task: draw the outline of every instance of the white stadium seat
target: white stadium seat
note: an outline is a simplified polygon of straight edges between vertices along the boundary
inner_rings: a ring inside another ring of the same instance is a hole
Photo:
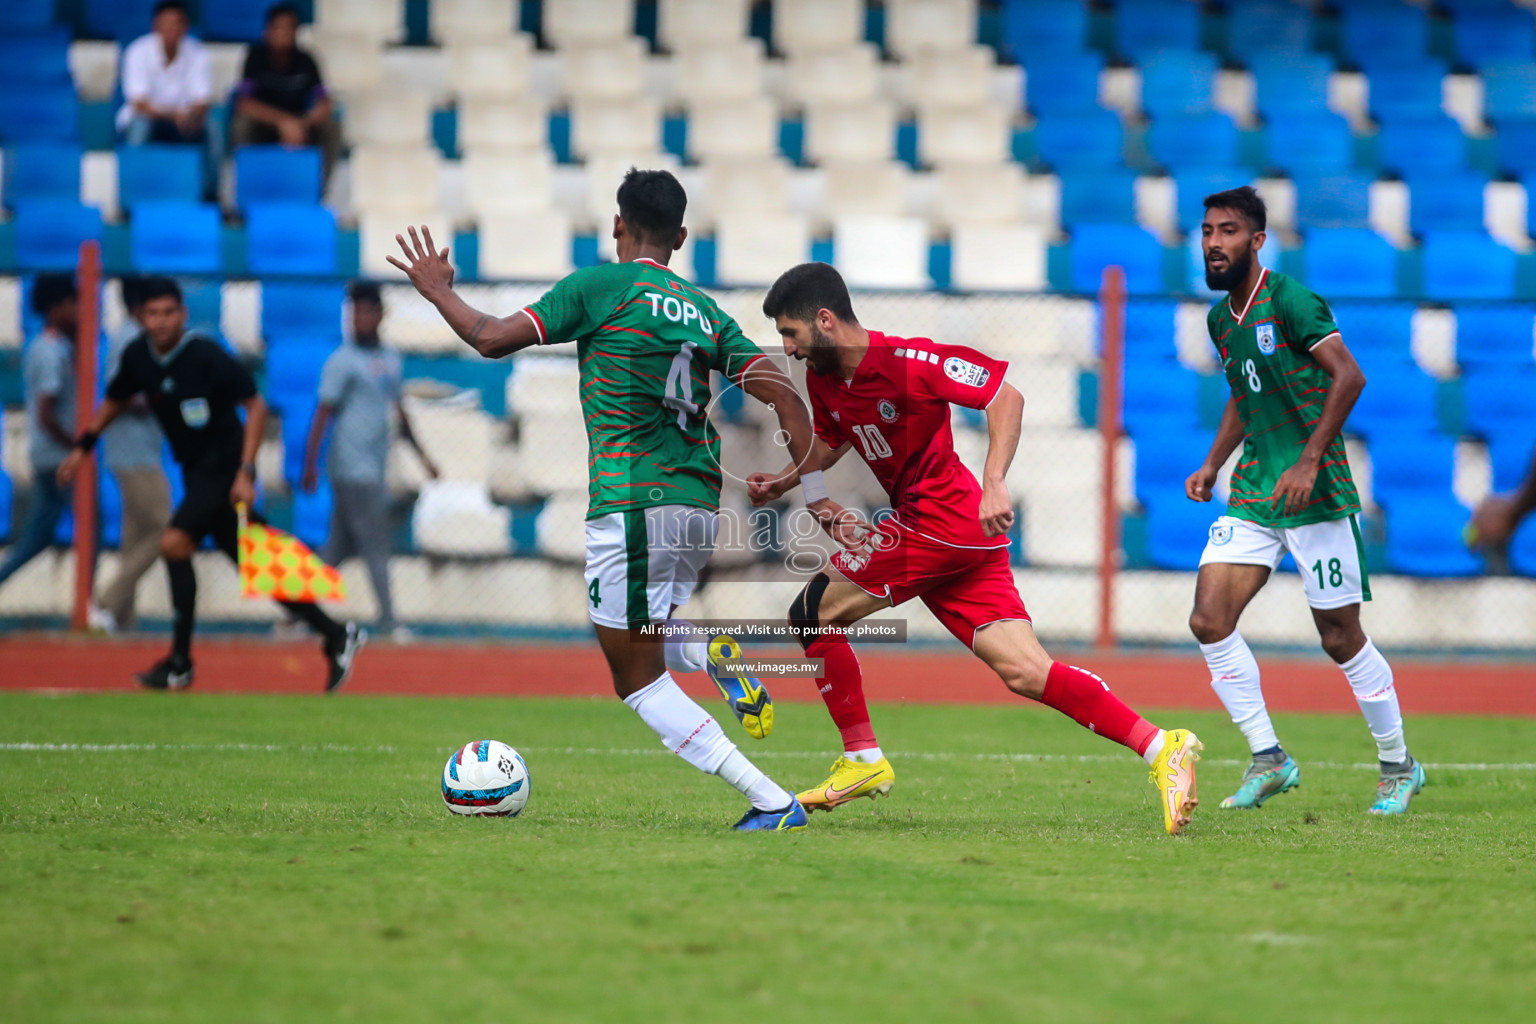
[[[661,45],[672,52],[679,53],[725,45],[748,36],[751,0],[660,0],[657,12],[657,34]]]
[[[905,101],[920,111],[930,107],[971,107],[988,105],[992,100],[993,78],[996,68],[992,49],[984,46],[973,46],[954,52],[921,53],[902,65]]]
[[[864,35],[864,0],[774,0],[772,7],[772,28],[775,47],[786,54],[794,55],[814,50],[843,49],[858,43]]]
[[[771,284],[785,270],[809,259],[811,236],[809,224],[802,218],[791,216],[768,216],[744,214],[717,219],[716,234],[717,280],[724,286],[747,286]]]
[[[1025,221],[1024,197],[1026,177],[1022,167],[1011,162],[976,164],[957,164],[940,167],[933,175],[935,199],[934,212],[938,221],[949,226],[970,225],[1009,225]]]
[[[618,40],[632,35],[635,18],[635,0],[544,0],[542,7],[542,32],[552,45],[562,48],[574,45],[587,45]]]
[[[116,42],[82,40],[71,43],[68,53],[68,64],[76,92],[82,100],[111,100],[119,83],[118,67],[120,50]]]
[[[928,235],[926,223],[918,217],[847,216],[836,219],[833,226],[834,262],[851,288],[924,288],[932,286],[928,271]]]
[[[824,208],[829,219],[853,215],[902,216],[908,212],[908,194],[911,182],[911,174],[908,166],[896,160],[851,164],[827,164],[824,169]]]
[[[886,0],[886,44],[893,54],[904,60],[924,52],[960,50],[976,42],[977,20],[977,0]]]
[[[97,207],[101,212],[103,218],[109,221],[115,221],[120,217],[118,168],[117,155],[114,150],[88,151],[82,154],[80,162],[80,201],[85,205]]]
[[[795,104],[810,106],[827,103],[842,104],[876,101],[880,93],[881,73],[878,51],[875,45],[861,42],[843,49],[810,51],[791,58],[785,65],[784,88],[785,98]]]
[[[355,146],[350,159],[352,205],[359,211],[435,206],[439,194],[440,158],[436,150],[426,146],[379,146]]]
[[[454,234],[451,220],[436,209],[435,203],[364,209],[359,216],[360,270],[364,276],[389,280],[402,276],[400,271],[387,261],[388,256],[401,257],[401,250],[395,236],[404,235],[409,240],[408,228],[414,226],[419,230],[424,226],[430,230],[435,248],[450,248],[450,261],[457,263],[452,250]]]
[[[481,278],[543,281],[559,279],[572,271],[572,229],[568,217],[556,211],[546,211],[489,216],[481,219],[479,227],[479,269]]]
[[[805,139],[805,152],[815,162],[855,162],[893,159],[896,121],[894,107],[888,102],[876,101],[863,104],[827,104],[814,106],[807,111]]]
[[[317,32],[311,34],[310,45],[321,71],[328,91],[343,98],[366,93],[382,86],[384,82],[383,47],[377,40],[349,32]]]
[[[1036,226],[960,226],[951,233],[953,286],[960,290],[1039,290],[1046,287],[1046,264],[1047,244],[1045,234]]]
[[[546,210],[554,205],[551,159],[547,151],[505,152],[490,150],[474,150],[466,153],[461,163],[463,173],[465,209],[474,217]]]
[[[661,144],[661,119],[656,103],[648,98],[639,97],[626,100],[590,100],[577,103],[572,110],[571,144],[573,152],[584,158],[609,154],[621,154],[659,149]]]
[[[631,36],[600,45],[574,46],[563,49],[559,55],[561,63],[561,85],[563,94],[575,101],[594,99],[626,99],[639,95],[643,90],[646,59],[644,40]]]
[[[458,108],[458,140],[460,148],[466,152],[479,149],[509,151],[544,150],[548,144],[548,116],[543,104],[533,99],[508,100],[475,97],[463,99]]]
[[[340,32],[358,35],[380,42],[391,42],[401,38],[404,29],[403,0],[314,0],[314,27],[317,32]]]
[[[685,104],[749,99],[763,94],[765,62],[761,40],[750,38],[684,51],[672,59],[675,72],[674,95]]]
[[[1021,502],[1024,511],[1023,534],[1026,557],[1032,564],[1086,566],[1097,564],[1099,540],[1098,525],[1102,505],[1097,472],[1083,473],[1083,466],[1099,466],[1102,456],[1102,444],[1096,431],[1080,429],[1035,429],[1025,429],[1007,479],[1011,493]],[[1027,409],[1039,389],[1024,390]],[[1093,524],[1093,529],[1083,529],[1084,522]]]
[[[923,164],[938,166],[954,163],[969,164],[1006,162],[1011,156],[1011,142],[1008,113],[997,106],[975,106],[968,108],[925,108],[920,114],[918,124],[918,140],[919,158]]]
[[[243,44],[221,43],[205,43],[204,47],[209,59],[210,75],[213,97],[226,98],[242,78],[247,47]]]
[[[758,96],[749,99],[695,104],[692,110],[688,127],[688,149],[693,158],[700,161],[723,160],[767,159],[777,153],[779,121],[777,106],[768,97]]]
[[[468,41],[456,42],[447,51],[447,75],[450,91],[460,97],[516,98],[528,94],[531,84],[532,39],[526,35],[516,34],[490,42]]]
[[[343,111],[343,129],[348,141],[354,145],[421,145],[427,142],[430,132],[430,111],[427,99],[410,91],[374,91],[347,99]]]
[[[705,165],[703,173],[703,215],[696,211],[696,204],[690,196],[689,223],[697,228],[719,219],[752,214],[771,216],[788,212],[791,170],[782,159],[736,162],[718,162]]]
[[[438,42],[445,45],[462,43],[489,42],[514,33],[517,22],[517,0],[432,0],[430,7],[430,24],[432,37]]]

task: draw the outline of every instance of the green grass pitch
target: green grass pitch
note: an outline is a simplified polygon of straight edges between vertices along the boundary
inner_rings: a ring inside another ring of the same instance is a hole
[[[1368,735],[1353,716],[1283,716],[1277,724],[1303,768],[1303,786],[1258,812],[1221,812],[1216,806],[1238,777],[1242,738],[1217,714],[1157,716],[1199,729],[1207,744],[1201,807],[1187,836],[1166,838],[1142,762],[1047,711],[1020,707],[882,706],[875,717],[899,773],[894,796],[817,816],[801,835],[736,835],[727,828],[743,810],[737,795],[667,754],[617,701],[91,695],[51,696],[0,693],[0,1019],[8,1021],[429,1021],[459,1016],[508,1021],[1226,1021],[1508,1021],[1525,1017],[1536,994],[1536,769],[1536,721],[1462,718],[1411,719],[1412,748],[1436,769],[1406,820],[1374,820],[1362,813],[1374,786]],[[532,803],[519,820],[450,817],[436,792],[442,764],[455,745],[489,736],[521,748],[533,773]],[[775,735],[763,744],[733,733],[773,776],[796,788],[820,779],[837,738],[819,705],[781,704]],[[121,749],[29,749],[30,744],[121,745]]]

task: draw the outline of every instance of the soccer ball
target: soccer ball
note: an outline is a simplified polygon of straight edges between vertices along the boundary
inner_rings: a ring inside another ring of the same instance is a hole
[[[449,810],[456,814],[488,816],[517,816],[528,802],[531,785],[529,771],[521,755],[507,744],[492,740],[471,741],[453,753],[445,765],[442,778],[442,797]]]

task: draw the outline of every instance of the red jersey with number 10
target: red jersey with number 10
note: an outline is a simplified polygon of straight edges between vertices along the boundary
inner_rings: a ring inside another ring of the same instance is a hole
[[[950,403],[980,410],[988,406],[1000,389],[1008,364],[966,347],[938,344],[927,338],[904,339],[869,331],[869,346],[852,379],[806,374],[816,434],[836,450],[851,442],[889,495],[898,525],[941,543],[966,548],[1006,547],[1007,537],[986,537],[979,522],[980,485],[955,452],[950,422]]]

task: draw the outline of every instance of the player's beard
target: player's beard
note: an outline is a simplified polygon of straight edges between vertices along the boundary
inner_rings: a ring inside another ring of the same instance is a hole
[[[1208,288],[1214,291],[1231,291],[1245,282],[1252,267],[1253,254],[1250,249],[1240,257],[1230,257],[1225,270],[1213,271],[1207,261],[1205,268],[1205,281]]]
[[[806,361],[809,370],[818,375],[825,376],[835,374],[838,369],[838,361],[835,343],[829,336],[821,332],[813,322],[810,326],[811,344],[806,354]]]

